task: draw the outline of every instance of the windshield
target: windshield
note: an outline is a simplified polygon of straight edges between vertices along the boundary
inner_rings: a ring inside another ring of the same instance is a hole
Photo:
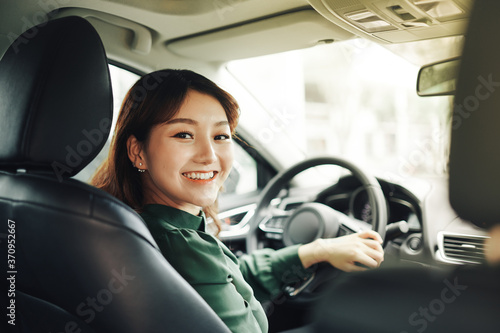
[[[285,168],[301,158],[322,155],[333,155],[345,158],[381,176],[405,178],[414,176],[445,175],[449,140],[448,129],[450,119],[451,97],[419,97],[416,93],[416,81],[419,67],[383,47],[368,41],[356,39],[289,52],[230,62],[227,67],[232,76],[249,91],[252,97],[258,101],[259,111],[243,102],[240,126],[249,133],[273,156],[281,159]],[[292,158],[292,150],[302,157]]]

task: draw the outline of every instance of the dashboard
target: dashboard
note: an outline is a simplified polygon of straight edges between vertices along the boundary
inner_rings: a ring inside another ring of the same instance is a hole
[[[371,207],[368,198],[368,194],[359,181],[354,176],[347,176],[340,179],[338,183],[320,192],[315,200],[356,219],[372,224]],[[401,186],[385,181],[379,179],[380,184],[388,206],[388,224],[405,221],[410,225],[410,231],[413,232],[421,231],[422,225],[422,215],[419,200],[410,192]]]
[[[448,202],[447,182],[443,180],[426,182],[420,181],[419,186],[425,183],[424,190],[378,178],[386,200],[388,215],[388,227],[391,228],[401,223],[406,226],[406,230],[392,234],[385,243],[386,265],[418,265],[438,267],[448,267],[460,264],[476,264],[484,261],[484,241],[487,233],[458,218]],[[324,189],[288,188],[271,202],[274,210],[280,212],[271,219],[261,221],[258,230],[263,246],[276,249],[284,247],[283,232],[286,227],[288,219],[298,207],[308,202],[317,202],[328,206],[357,220],[360,229],[371,228],[372,211],[366,190],[354,176],[349,175],[340,178],[338,182]],[[256,204],[249,204],[224,212],[221,216],[229,222],[219,236],[238,256],[246,252],[245,239],[249,229],[247,224],[256,208]],[[350,233],[352,230],[340,230],[339,235]]]

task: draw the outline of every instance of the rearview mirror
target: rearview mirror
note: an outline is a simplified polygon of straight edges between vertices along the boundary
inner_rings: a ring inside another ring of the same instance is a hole
[[[434,96],[451,95],[455,93],[457,79],[460,61],[459,57],[423,66],[418,73],[417,86],[417,94],[420,96]]]

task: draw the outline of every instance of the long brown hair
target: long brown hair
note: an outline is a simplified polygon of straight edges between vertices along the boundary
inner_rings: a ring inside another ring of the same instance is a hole
[[[239,119],[239,106],[233,97],[210,80],[203,76],[188,70],[179,70],[165,69],[150,73],[141,77],[131,88],[124,99],[118,118],[108,157],[98,169],[91,180],[91,184],[113,195],[139,212],[144,208],[144,197],[142,180],[140,174],[130,161],[127,152],[127,140],[133,134],[139,142],[146,144],[153,126],[167,122],[176,115],[190,90],[192,90],[212,96],[219,101],[225,111],[231,131],[233,135]],[[208,207],[203,207],[206,216],[213,219],[219,232],[221,228],[220,223],[217,217],[217,202]]]

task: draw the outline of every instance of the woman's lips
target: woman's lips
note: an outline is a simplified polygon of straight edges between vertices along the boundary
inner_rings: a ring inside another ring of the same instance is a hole
[[[218,173],[217,171],[202,172],[198,171],[195,171],[191,172],[186,172],[181,174],[188,180],[193,182],[202,183],[207,183],[213,181],[216,177]]]

